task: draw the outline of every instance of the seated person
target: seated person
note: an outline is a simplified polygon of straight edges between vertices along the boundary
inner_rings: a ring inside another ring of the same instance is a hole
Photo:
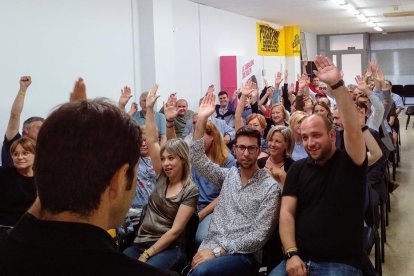
[[[146,127],[146,140],[154,169],[158,177],[157,182],[148,202],[148,207],[143,221],[139,229],[133,245],[124,250],[124,254],[130,257],[157,267],[169,270],[179,268],[184,264],[186,256],[185,247],[185,228],[187,223],[196,210],[198,198],[198,188],[191,180],[191,174],[188,147],[186,143],[180,139],[173,139],[169,140],[160,148],[156,129],[152,127]],[[146,99],[147,119],[147,125],[155,125],[155,120],[153,108],[157,98],[156,94],[158,86],[155,84],[148,94]]]
[[[294,161],[291,157],[294,145],[294,141],[293,136],[289,127],[283,126],[273,126],[269,131],[267,138],[267,143],[269,152],[269,156],[258,159],[258,164],[259,168],[266,168],[279,184],[280,189],[283,190],[283,186],[285,181],[287,171],[288,171],[291,165]]]
[[[216,118],[224,120],[228,126],[234,128],[234,120],[235,104],[235,100],[237,96],[237,90],[236,90],[233,95],[231,100],[229,102],[228,97],[228,93],[225,91],[221,91],[218,93],[219,101],[219,105],[218,103],[215,108],[216,114],[215,112]]]
[[[166,134],[166,123],[164,114],[154,111],[153,112],[155,117],[155,121],[153,125],[158,129],[158,140],[161,146],[165,143],[167,139]],[[138,125],[145,125],[146,123],[146,117],[148,116],[147,111],[146,104],[146,100],[148,93],[149,92],[143,92],[140,96],[139,100],[140,100],[139,104],[141,108],[141,111],[137,111],[133,113],[132,118],[135,120]]]
[[[259,169],[257,165],[261,135],[257,130],[247,127],[243,127],[237,131],[235,149],[239,168],[234,167],[227,169],[215,164],[206,156],[204,146],[204,132],[208,117],[215,111],[214,93],[207,93],[199,109],[197,122],[190,153],[192,165],[213,184],[222,189],[212,218],[208,233],[192,260],[192,270],[189,275],[254,275],[258,270],[262,248],[272,233],[277,223],[277,214],[279,203],[280,190],[275,180],[263,169]]]
[[[37,191],[34,183],[33,170],[33,166],[35,151],[35,141],[28,137],[24,136],[13,142],[10,148],[11,155],[13,160],[13,167],[0,167],[0,225],[7,226],[14,226],[20,218],[34,202],[37,195]]]
[[[199,191],[198,210],[200,221],[196,235],[196,242],[198,246],[201,243],[207,233],[215,206],[221,189],[215,186],[197,171],[195,167],[192,167],[192,175],[193,181],[199,186]],[[235,159],[226,146],[216,126],[211,121],[207,121],[204,137],[204,143],[205,153],[210,160],[221,167],[230,168],[236,165]]]
[[[308,157],[308,155],[303,145],[303,143],[301,135],[301,131],[300,129],[301,123],[308,115],[306,112],[302,111],[296,111],[290,116],[289,125],[290,129],[293,134],[295,143],[294,146],[293,151],[291,156],[294,161],[304,158]]]
[[[89,101],[84,100],[77,102],[63,104],[50,114],[40,130],[37,141],[34,171],[38,197],[27,213],[23,215],[15,227],[0,240],[0,274],[10,275],[172,275],[170,273],[130,259],[118,251],[115,243],[106,229],[116,228],[123,220],[135,193],[136,179],[136,169],[141,136],[132,119],[109,102],[101,99]],[[74,86],[85,91],[85,85],[81,79]]]
[[[20,88],[17,94],[12,106],[11,113],[6,131],[1,154],[2,167],[13,166],[13,160],[10,154],[10,147],[12,143],[21,137],[21,134],[18,132],[20,123],[20,119],[21,113],[23,109],[26,92],[31,83],[31,76],[22,76],[20,79]],[[23,126],[22,132],[24,136],[27,136],[35,141],[36,141],[39,130],[44,120],[43,118],[39,117],[31,117],[24,121]]]

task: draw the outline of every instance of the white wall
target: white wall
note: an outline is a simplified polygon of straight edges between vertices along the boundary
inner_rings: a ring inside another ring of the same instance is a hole
[[[317,47],[317,35],[312,33],[305,32],[305,36],[307,51],[308,60],[314,60],[314,57],[318,54]]]
[[[195,109],[199,99],[211,83],[220,87],[219,57],[224,55],[257,56],[256,33],[256,19],[201,5],[185,0],[92,0],[86,1],[40,0],[36,1],[22,0],[19,1],[2,1],[0,11],[0,26],[2,26],[2,42],[0,46],[0,74],[3,80],[0,84],[2,99],[0,103],[0,134],[5,132],[11,105],[18,90],[18,77],[26,74],[32,76],[33,82],[27,94],[22,120],[30,116],[46,116],[54,106],[66,101],[77,77],[82,76],[87,84],[89,98],[104,96],[117,101],[121,89],[125,84],[132,87],[136,97],[156,82],[160,85],[161,103],[172,92],[177,92],[179,98],[188,98],[190,108]],[[262,57],[267,80],[272,84],[276,70],[284,69],[296,70],[298,59],[286,59],[282,57]],[[290,71],[292,81],[297,73]]]
[[[84,77],[87,87],[89,97],[103,96],[118,100],[120,88],[126,85],[134,85],[133,48],[133,42],[131,12],[131,0],[90,0],[86,1],[76,0],[69,1],[57,0],[21,0],[19,1],[1,1],[0,14],[0,21],[2,41],[0,45],[0,75],[2,80],[0,84],[1,97],[0,106],[0,130],[1,136],[5,132],[12,103],[19,88],[18,82],[21,75],[31,75],[33,81],[26,95],[26,100],[22,116],[22,121],[31,116],[46,116],[54,106],[66,101],[76,79],[80,76]]]

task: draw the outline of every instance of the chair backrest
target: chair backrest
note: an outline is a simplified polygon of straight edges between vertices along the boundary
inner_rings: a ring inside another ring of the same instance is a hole
[[[414,85],[410,84],[411,85],[405,85],[403,91],[404,96],[407,97],[414,97]]]
[[[403,92],[403,90],[404,86],[402,85],[393,85],[392,88],[392,92],[401,96],[401,95]]]

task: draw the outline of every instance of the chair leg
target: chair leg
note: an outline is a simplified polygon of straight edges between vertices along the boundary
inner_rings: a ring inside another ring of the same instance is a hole
[[[376,231],[375,238],[375,268],[377,272],[380,276],[382,276],[382,270],[381,255],[380,244],[380,240],[379,236],[378,231]]]
[[[385,261],[385,251],[384,247],[386,240],[386,231],[385,212],[385,205],[386,204],[382,203],[380,205],[380,218],[381,236],[380,234],[381,242],[381,262],[384,263]]]

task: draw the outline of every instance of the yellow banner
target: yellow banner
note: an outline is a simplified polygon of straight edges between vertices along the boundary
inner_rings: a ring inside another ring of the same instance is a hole
[[[300,56],[300,28],[297,26],[291,26],[285,27],[281,29],[277,29],[273,28],[267,24],[263,23],[256,23],[257,35],[258,55],[273,56]]]

